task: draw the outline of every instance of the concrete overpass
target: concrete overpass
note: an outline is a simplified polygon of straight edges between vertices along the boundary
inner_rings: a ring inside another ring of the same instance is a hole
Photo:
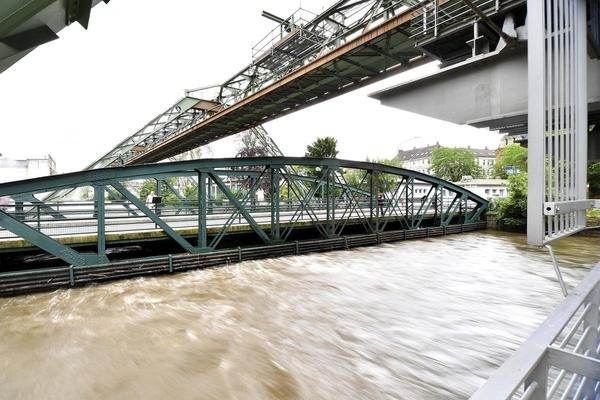
[[[398,85],[374,93],[369,96],[378,99],[383,105],[459,124],[466,124],[480,128],[487,128],[512,135],[517,142],[527,142],[528,72],[526,42],[515,47],[480,55],[454,65],[441,69],[434,74]],[[600,60],[589,58],[588,63],[588,120],[589,126],[588,151],[589,159],[600,160]]]

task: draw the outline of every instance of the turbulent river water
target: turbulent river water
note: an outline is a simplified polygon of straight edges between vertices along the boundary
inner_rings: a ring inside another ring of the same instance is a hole
[[[175,275],[122,281],[115,283],[0,300],[0,399],[461,399],[468,398],[543,320],[562,298],[547,252],[524,246],[525,236],[486,231],[422,240],[402,242],[352,250],[251,262]],[[554,246],[568,285],[572,288],[600,258],[600,238],[580,237],[565,240]]]

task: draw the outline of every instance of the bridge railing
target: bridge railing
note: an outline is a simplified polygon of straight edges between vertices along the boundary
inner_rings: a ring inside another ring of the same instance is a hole
[[[554,311],[534,333],[471,398],[471,400],[518,399],[524,400],[559,399],[582,399],[595,400],[600,393],[599,323],[600,287],[600,264],[598,264]]]
[[[13,204],[2,206],[2,211],[38,231],[52,237],[96,234],[97,218],[94,201],[62,201],[53,202]],[[127,201],[106,201],[104,213],[105,229],[106,234],[115,233],[136,232],[156,230],[157,226],[133,204]],[[198,201],[186,200],[171,204],[152,205],[151,209],[174,228],[181,229],[196,229],[198,222]],[[225,200],[210,200],[206,202],[208,228],[218,227],[222,225],[223,219],[235,212],[235,205]],[[340,218],[359,218],[370,211],[371,204],[368,199],[357,201],[353,209],[347,209],[350,201],[342,198],[334,201],[334,208]],[[285,223],[300,207],[299,221],[310,221],[310,217],[300,206],[300,202],[293,200],[280,200],[281,223]],[[270,223],[271,202],[267,201],[256,201],[246,207],[258,222]],[[390,198],[379,203],[375,215],[394,217],[394,208],[405,206],[403,199],[394,207]],[[308,205],[322,218],[327,209],[325,200],[313,200]],[[15,239],[19,236],[0,226],[0,239]],[[443,201],[443,208],[447,209],[452,204],[452,199],[448,198]],[[431,206],[424,210],[425,216],[431,216],[435,213]],[[414,205],[417,209],[425,203],[422,199],[416,199]],[[246,225],[246,221],[238,215],[236,225]],[[469,203],[466,211],[471,212],[476,205]]]

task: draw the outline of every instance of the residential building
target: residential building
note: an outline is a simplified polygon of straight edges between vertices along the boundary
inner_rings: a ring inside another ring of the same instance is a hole
[[[474,193],[487,200],[498,198],[504,198],[508,196],[508,180],[500,179],[471,179],[467,176],[459,182],[455,182],[455,184],[464,188]]]
[[[54,159],[49,154],[46,158],[30,159],[13,159],[0,156],[0,182],[6,182],[41,177],[56,174],[56,164]]]
[[[431,154],[434,149],[442,147],[439,142],[434,145],[418,148],[414,148],[411,150],[399,150],[395,159],[399,160],[403,162],[403,168],[412,170],[427,174],[430,174],[431,162]],[[496,159],[496,151],[487,149],[473,149],[469,147],[467,149],[472,151],[476,157],[476,161],[483,169],[486,175],[487,176],[491,175]]]

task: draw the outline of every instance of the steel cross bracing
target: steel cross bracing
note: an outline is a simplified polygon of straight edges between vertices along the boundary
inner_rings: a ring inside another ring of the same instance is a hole
[[[223,83],[207,89],[192,91],[163,114],[102,158],[100,166],[115,166],[159,161],[229,135],[243,131],[280,116],[336,96],[430,60],[421,47],[451,34],[457,29],[472,25],[479,14],[494,16],[524,2],[524,0],[476,0],[468,2],[475,8],[470,8],[461,0],[430,0],[426,1],[390,0],[341,0],[317,16],[301,10],[285,20],[253,48],[253,58],[251,63]]]
[[[34,246],[71,265],[87,265],[107,262],[107,243],[129,237],[133,243],[140,238],[163,236],[169,238],[180,247],[182,252],[193,253],[212,251],[223,246],[223,239],[232,233],[243,231],[254,232],[261,241],[268,245],[293,240],[293,233],[302,228],[311,227],[324,238],[339,237],[360,225],[366,233],[382,232],[391,226],[410,232],[424,227],[445,229],[451,224],[473,224],[480,220],[487,207],[485,200],[458,186],[440,179],[413,171],[372,163],[330,159],[263,157],[259,158],[210,159],[91,170],[43,178],[0,184],[0,195],[21,200],[0,209],[0,250],[15,246]],[[84,202],[41,202],[32,200],[35,194],[92,187],[95,200]],[[180,194],[169,197],[165,191],[163,202],[158,205],[136,195],[128,187],[135,187],[148,180],[167,183],[171,191]],[[97,248],[94,254],[83,253],[68,244],[82,244],[84,239]],[[180,177],[195,177],[191,185]],[[61,219],[53,219],[52,213],[61,214]],[[115,192],[120,200],[110,200]]]

